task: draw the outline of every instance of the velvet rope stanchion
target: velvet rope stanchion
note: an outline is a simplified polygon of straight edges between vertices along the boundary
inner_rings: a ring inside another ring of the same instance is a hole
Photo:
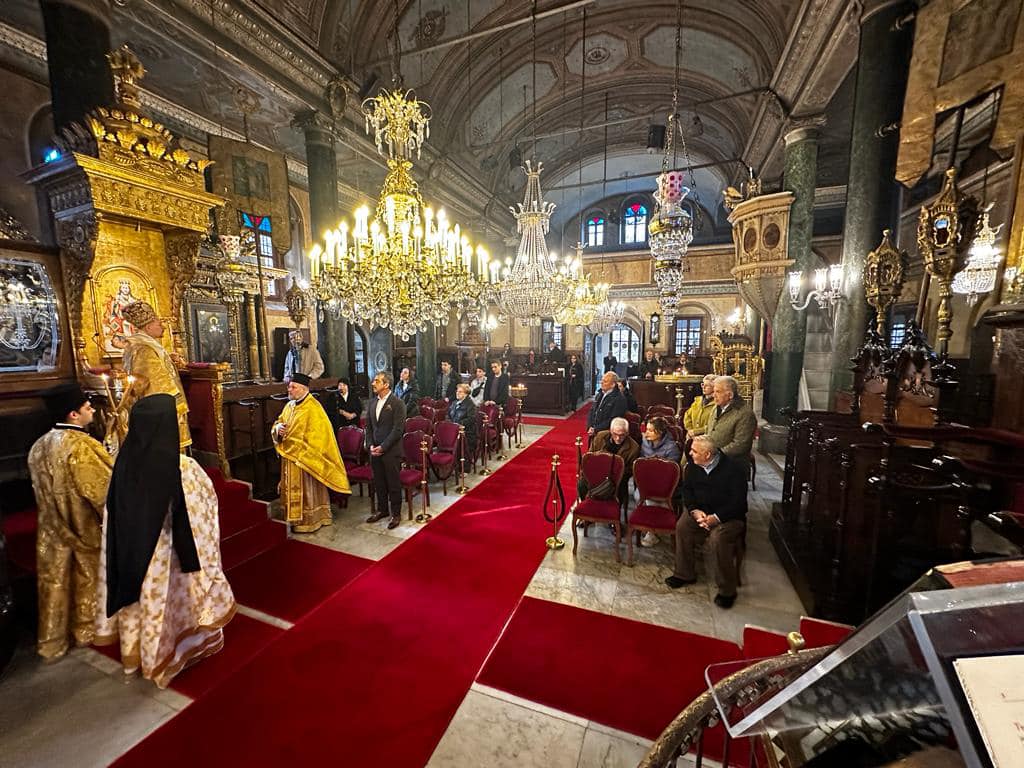
[[[503,461],[507,459],[503,449],[504,442],[502,437],[503,433],[503,426],[504,415],[502,406],[498,406],[498,413],[495,427],[497,439],[497,455],[495,456],[496,460],[500,460]],[[511,439],[510,442],[510,449],[511,447]]]
[[[415,521],[418,523],[424,523],[428,522],[432,519],[433,515],[427,511],[428,500],[428,464],[429,460],[428,453],[428,444],[426,439],[421,441],[421,459],[423,472],[421,482],[422,512],[416,516]]]
[[[460,475],[460,482],[458,487],[454,491],[462,496],[467,493],[469,489],[466,484],[465,479],[465,427],[460,425],[459,430],[458,443],[459,449]]]
[[[565,498],[557,469],[560,464],[559,454],[553,454],[551,462],[551,472],[547,491],[542,509],[545,519],[552,524],[553,530],[552,536],[546,538],[546,545],[548,549],[555,550],[562,549],[566,544],[558,535],[559,531],[566,515]],[[553,508],[549,514],[549,506]]]

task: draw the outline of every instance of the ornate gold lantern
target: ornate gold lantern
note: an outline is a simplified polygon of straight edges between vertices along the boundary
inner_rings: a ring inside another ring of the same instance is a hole
[[[951,304],[953,278],[963,268],[965,256],[975,232],[978,216],[978,207],[975,199],[960,192],[956,184],[956,168],[946,170],[944,186],[933,204],[921,207],[917,233],[917,243],[928,274],[938,281],[940,301],[938,311],[937,347],[940,357],[945,357],[948,350],[948,342],[952,335],[951,322],[953,315]]]
[[[876,317],[876,331],[880,337],[885,338],[885,319],[888,309],[898,298],[902,289],[907,256],[906,252],[896,249],[891,242],[891,230],[885,228],[881,242],[877,248],[869,253],[865,261],[863,278],[866,300],[874,309]]]

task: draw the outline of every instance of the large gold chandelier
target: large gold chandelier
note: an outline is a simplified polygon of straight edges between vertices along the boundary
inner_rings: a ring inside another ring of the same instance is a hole
[[[387,158],[388,170],[372,220],[366,205],[356,210],[352,228],[345,220],[326,234],[323,245],[317,244],[311,253],[311,291],[322,311],[373,327],[387,328],[404,340],[430,325],[446,322],[451,309],[463,310],[479,302],[484,287],[472,268],[474,251],[458,224],[450,223],[443,209],[436,212],[425,206],[411,173],[413,152],[418,156],[429,131],[430,107],[407,92],[395,88],[363,102],[367,133],[372,131],[378,151]],[[483,264],[487,254],[478,248],[478,264]]]

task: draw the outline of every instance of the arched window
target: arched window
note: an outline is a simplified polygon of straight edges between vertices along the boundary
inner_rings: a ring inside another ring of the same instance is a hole
[[[639,202],[635,202],[625,207],[623,218],[623,243],[644,243],[647,239],[647,230],[648,212],[646,206]]]
[[[611,352],[621,364],[639,363],[640,353],[640,337],[630,326],[623,324],[616,324],[610,332],[610,346]]]
[[[603,215],[598,213],[590,216],[586,221],[585,240],[587,247],[598,247],[604,245],[604,239],[605,219]]]

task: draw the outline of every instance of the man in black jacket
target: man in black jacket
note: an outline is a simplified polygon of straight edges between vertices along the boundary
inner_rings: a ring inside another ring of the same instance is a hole
[[[627,410],[627,403],[625,398],[618,388],[618,376],[613,372],[608,372],[601,377],[600,389],[595,398],[594,404],[588,416],[588,435],[592,437],[599,432],[610,429],[612,419],[619,417],[624,417]]]
[[[692,461],[687,463],[683,473],[682,492],[685,510],[677,522],[675,564],[674,574],[664,581],[672,589],[696,582],[694,547],[706,541],[714,559],[718,592],[714,600],[716,605],[728,609],[735,603],[737,585],[736,554],[744,536],[747,512],[746,473],[744,465],[719,451],[707,435],[698,435],[693,441],[691,451]]]
[[[456,388],[459,381],[458,374],[454,374],[451,363],[443,360],[440,364],[440,373],[437,378],[434,397],[438,400],[447,399],[449,403],[454,402],[456,395]]]
[[[378,372],[370,384],[374,394],[367,406],[367,423],[365,445],[369,453],[377,500],[377,511],[367,519],[366,523],[374,523],[390,515],[388,529],[394,529],[401,523],[402,490],[399,475],[402,453],[402,441],[406,418],[405,404],[391,390],[392,378],[389,372]]]
[[[508,373],[503,373],[500,361],[491,361],[491,373],[488,374],[484,392],[484,404],[492,404],[504,407],[508,399],[510,381]]]

